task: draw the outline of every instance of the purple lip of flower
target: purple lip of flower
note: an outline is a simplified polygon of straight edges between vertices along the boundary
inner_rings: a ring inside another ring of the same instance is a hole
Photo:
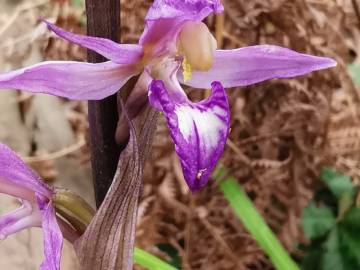
[[[22,206],[10,213],[0,216],[0,240],[1,240],[12,234],[31,227],[42,227],[44,234],[44,251],[45,259],[41,266],[41,270],[59,270],[61,251],[63,241],[63,237],[58,224],[54,208],[51,201],[54,192],[51,188],[41,181],[37,174],[27,167],[21,159],[10,149],[6,146],[0,143],[0,193],[4,193],[18,198]]]
[[[142,74],[131,96],[148,95],[151,105],[163,112],[166,117],[175,148],[180,158],[185,178],[191,190],[196,191],[205,185],[223,151],[229,131],[229,106],[223,86],[228,87],[244,86],[274,78],[286,78],[302,75],[313,71],[336,66],[336,62],[331,59],[298,53],[288,49],[270,45],[251,46],[233,50],[216,50],[216,42],[205,25],[201,21],[212,12],[218,13],[224,10],[219,0],[155,0],[146,17],[145,30],[141,37],[138,45],[118,44],[110,40],[74,34],[63,30],[46,21],[49,28],[62,38],[99,53],[111,61],[98,64],[53,61],[40,63],[36,65],[0,75],[0,87],[39,92],[80,100],[99,100],[115,93],[134,75]],[[189,101],[179,82],[197,88],[212,88],[213,92],[209,99],[196,103]]]

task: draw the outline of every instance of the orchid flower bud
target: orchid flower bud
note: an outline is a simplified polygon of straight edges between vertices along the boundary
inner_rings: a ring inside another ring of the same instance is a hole
[[[204,23],[191,21],[186,23],[183,27],[180,33],[179,38],[179,52],[185,56],[186,65],[192,68],[189,70],[207,71],[212,67],[213,63],[214,53],[217,48],[217,44],[216,40],[210,32],[208,28]]]

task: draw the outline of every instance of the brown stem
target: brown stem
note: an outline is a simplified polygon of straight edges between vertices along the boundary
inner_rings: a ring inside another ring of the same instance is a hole
[[[89,101],[89,115],[90,133],[91,157],[94,187],[97,206],[99,207],[105,197],[114,177],[120,153],[120,149],[115,142],[115,133],[118,120],[117,99],[116,94],[100,101]],[[88,35],[101,37],[111,39],[117,42],[120,40],[120,0],[86,0],[87,26]],[[94,52],[88,51],[88,62],[104,62],[106,59]]]

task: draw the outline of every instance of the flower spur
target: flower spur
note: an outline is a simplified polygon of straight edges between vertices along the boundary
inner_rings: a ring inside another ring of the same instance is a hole
[[[46,93],[71,99],[88,100],[99,100],[116,93],[131,77],[141,74],[127,102],[127,108],[131,110],[136,107],[139,100],[144,100],[148,96],[151,105],[165,114],[176,151],[179,156],[186,182],[192,191],[197,191],[205,185],[223,151],[229,131],[230,111],[224,87],[244,86],[275,78],[288,78],[335,66],[336,62],[331,59],[303,54],[273,45],[259,45],[230,50],[217,50],[215,40],[202,20],[212,13],[219,13],[224,10],[220,0],[155,0],[147,13],[145,28],[138,44],[119,44],[107,39],[79,35],[67,32],[48,22],[47,26],[59,36],[69,41],[94,51],[110,60],[104,63],[94,64],[69,61],[49,61],[0,75],[0,87]],[[198,103],[191,102],[187,97],[179,82],[195,88],[212,89],[212,93],[209,98]]]

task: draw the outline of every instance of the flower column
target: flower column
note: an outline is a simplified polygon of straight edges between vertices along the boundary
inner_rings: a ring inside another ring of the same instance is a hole
[[[120,150],[115,141],[115,132],[118,119],[117,99],[116,94],[100,101],[89,101],[89,114],[90,136],[92,171],[96,200],[97,206],[99,207],[105,196],[114,176],[118,162]],[[119,42],[120,36],[120,0],[86,0],[87,28],[88,35],[106,38]],[[103,56],[89,50],[88,53],[88,60],[93,63],[102,62],[106,60]]]

